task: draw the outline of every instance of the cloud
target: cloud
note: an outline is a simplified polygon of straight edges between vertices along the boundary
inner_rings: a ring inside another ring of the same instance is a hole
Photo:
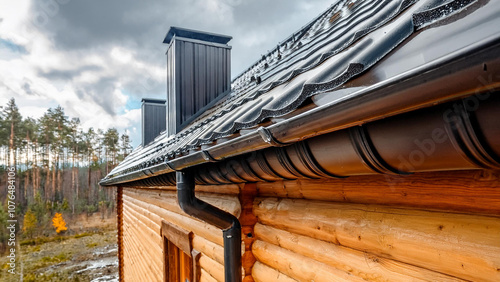
[[[32,92],[31,87],[29,83],[25,82],[22,86],[22,88],[25,92],[25,93],[29,95],[33,94],[33,90]]]
[[[23,46],[13,43],[12,41],[0,38],[0,48],[5,48],[15,53],[24,54],[28,53],[27,52],[26,50]]]
[[[4,105],[10,97],[15,97],[22,114],[26,116],[39,117],[50,107],[62,106],[69,117],[80,117],[83,127],[105,128],[113,126],[120,130],[129,130],[136,146],[140,141],[140,113],[138,101],[145,97],[165,98],[165,46],[162,41],[170,25],[231,35],[233,76],[237,75],[266,52],[316,16],[330,5],[331,0],[291,1],[281,0],[271,1],[257,0],[253,1],[231,0],[187,0],[183,1],[163,0],[140,1],[132,0],[60,0],[40,1],[30,0],[20,1],[0,0],[0,78],[0,104]]]

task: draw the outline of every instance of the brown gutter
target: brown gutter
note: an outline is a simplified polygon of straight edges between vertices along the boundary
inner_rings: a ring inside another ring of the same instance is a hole
[[[342,177],[370,174],[410,174],[415,172],[451,170],[500,169],[500,92],[485,92],[468,98],[420,110],[322,135],[295,143],[289,146],[268,148],[218,162],[197,166],[195,172],[196,182],[200,184],[214,184],[271,181],[286,179]],[[151,186],[176,185],[171,173],[160,176],[134,182],[128,185]]]
[[[500,71],[500,36],[493,36],[417,68],[372,86],[365,88],[339,100],[306,112],[270,126],[213,146],[207,149],[174,159],[162,164],[125,175],[118,175],[110,179],[103,180],[100,184],[109,185],[137,180],[180,170],[202,164],[242,155],[278,145],[292,144],[296,142],[369,122],[393,116],[479,93],[499,89],[500,85],[497,75]],[[461,169],[468,169],[468,166],[441,167],[440,170]],[[395,171],[382,167],[378,168],[397,174],[397,165],[392,164]],[[352,132],[353,137],[362,139],[364,128],[360,133]],[[374,173],[360,169],[352,173]],[[357,148],[362,151],[368,144]],[[494,120],[499,121],[498,116],[493,116]],[[394,163],[394,160],[387,160],[388,163]]]

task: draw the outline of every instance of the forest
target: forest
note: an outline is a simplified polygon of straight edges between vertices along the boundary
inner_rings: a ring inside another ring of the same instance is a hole
[[[58,212],[69,218],[82,213],[106,212],[114,210],[114,190],[107,188],[100,188],[98,181],[128,155],[132,149],[130,137],[124,133],[120,134],[114,127],[106,130],[90,128],[83,130],[78,117],[66,117],[63,107],[49,108],[40,118],[22,117],[13,97],[0,111],[0,198],[0,225],[7,226],[7,176],[9,171],[15,168],[15,189],[16,213],[20,225],[18,229],[24,231],[22,236],[45,235],[51,232],[52,218]],[[4,249],[8,233],[2,229],[0,236],[0,254]]]

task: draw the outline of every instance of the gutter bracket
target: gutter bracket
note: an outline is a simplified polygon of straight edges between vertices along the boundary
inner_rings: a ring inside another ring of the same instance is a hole
[[[218,160],[212,157],[208,151],[206,150],[202,150],[201,153],[204,160],[208,162],[217,162]]]
[[[165,162],[165,166],[166,164],[167,168],[171,169],[172,171],[176,171],[176,169],[174,169],[168,160],[166,161]]]
[[[268,129],[264,127],[259,127],[257,130],[257,131],[263,140],[265,142],[274,147],[281,147],[286,146],[291,144],[289,143],[283,143],[277,140],[272,134],[269,129]]]

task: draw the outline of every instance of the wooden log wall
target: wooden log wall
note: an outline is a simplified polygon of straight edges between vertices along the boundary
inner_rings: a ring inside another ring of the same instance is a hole
[[[500,281],[500,173],[496,171],[462,171],[441,173],[422,173],[404,177],[368,176],[351,177],[346,179],[286,181],[256,184],[258,193],[253,206],[253,212],[259,221],[254,227],[254,233],[257,239],[252,245],[253,254],[257,260],[252,270],[253,280],[258,281],[429,281]]]
[[[124,281],[163,281],[163,239],[161,235],[161,221],[165,220],[189,232],[193,232],[192,247],[201,253],[199,259],[200,274],[197,281],[224,281],[223,260],[223,242],[222,231],[217,228],[186,215],[178,206],[175,190],[171,187],[165,187],[161,189],[131,188],[123,187],[122,191],[122,225],[123,263]],[[236,185],[225,185],[226,191],[220,187],[207,186],[203,187],[197,187],[197,197],[238,217],[242,212],[240,201],[236,192],[241,188]],[[250,208],[253,204],[253,197],[250,203]]]
[[[239,197],[242,208],[242,212],[239,220],[241,225],[242,235],[242,240],[244,245],[244,249],[242,249],[242,265],[244,277],[242,282],[250,282],[254,281],[252,274],[252,269],[256,260],[254,255],[252,251],[252,247],[255,240],[254,227],[257,222],[257,218],[253,212],[253,204],[255,197],[257,193],[256,183],[244,184]]]
[[[117,210],[117,233],[118,255],[118,269],[119,281],[124,281],[123,259],[123,254],[124,248],[122,238],[123,240],[123,205],[122,198],[123,192],[122,194],[123,189],[120,187],[116,187],[115,192],[116,190]]]

